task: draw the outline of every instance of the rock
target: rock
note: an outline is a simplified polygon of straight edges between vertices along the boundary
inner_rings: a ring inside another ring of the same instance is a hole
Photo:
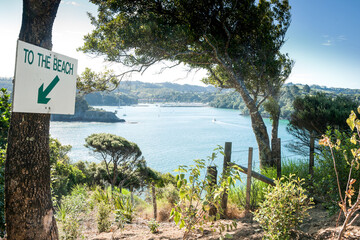
[[[116,113],[110,112],[100,109],[95,109],[90,107],[86,101],[83,96],[77,96],[75,106],[75,114],[73,115],[68,115],[52,114],[51,117],[51,121],[62,121],[69,122],[73,121],[90,122],[125,122],[125,120],[121,119],[116,116]]]

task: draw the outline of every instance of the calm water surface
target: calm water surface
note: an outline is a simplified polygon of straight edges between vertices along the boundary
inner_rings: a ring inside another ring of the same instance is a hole
[[[207,107],[160,107],[156,105],[147,105],[145,106],[129,106],[120,108],[105,106],[100,108],[113,112],[117,111],[118,117],[126,119],[127,123],[97,123],[75,122],[51,122],[50,132],[52,137],[59,139],[62,144],[69,144],[73,146],[69,155],[73,163],[80,160],[100,162],[84,146],[86,137],[93,133],[110,133],[118,135],[138,144],[149,166],[161,172],[171,172],[179,166],[192,164],[192,159],[205,158],[211,155],[213,149],[220,145],[224,146],[225,141],[232,142],[233,153],[232,160],[240,164],[247,164],[247,148],[254,147],[254,162],[258,166],[258,154],[256,141],[251,126],[250,118],[246,116],[241,116],[237,110],[220,109]],[[279,127],[279,136],[283,142],[282,157],[293,156],[283,145],[293,138],[285,130],[288,121],[282,120]],[[271,129],[270,119],[265,119],[269,133]],[[222,157],[220,157],[215,164],[222,165]]]

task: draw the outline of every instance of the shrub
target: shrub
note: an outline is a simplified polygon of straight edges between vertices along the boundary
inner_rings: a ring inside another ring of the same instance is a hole
[[[150,230],[151,233],[158,233],[159,229],[159,225],[160,226],[158,222],[154,219],[153,219],[148,222],[148,226]]]
[[[287,178],[283,177],[279,180],[275,180],[276,187],[268,186],[268,187],[264,202],[260,204],[260,208],[254,212],[254,218],[261,225],[265,232],[265,239],[279,240],[290,239],[290,230],[298,227],[304,217],[308,215],[307,210],[311,209],[312,199],[308,199],[302,186],[304,181],[303,179],[295,179],[292,174]]]
[[[338,209],[338,202],[341,200],[338,191],[338,186],[336,173],[334,170],[334,166],[333,157],[336,165],[340,189],[346,189],[348,182],[348,178],[351,166],[350,162],[349,160],[353,158],[351,151],[351,149],[357,146],[351,142],[351,137],[349,133],[345,132],[340,132],[337,130],[333,131],[329,128],[327,132],[328,139],[334,139],[338,140],[341,144],[338,150],[333,151],[333,156],[330,150],[329,148],[323,148],[321,156],[317,156],[318,165],[315,169],[315,175],[314,184],[316,191],[315,191],[323,201],[323,205],[328,209],[330,214],[334,214]],[[360,171],[352,171],[352,178],[356,179],[360,179]],[[355,188],[359,188],[359,184],[357,181],[354,185]]]
[[[116,194],[113,199],[114,201],[115,213],[116,219],[123,219],[126,223],[130,223],[133,221],[134,213],[134,205],[132,204],[130,196],[128,196],[118,193],[120,194]]]
[[[76,167],[75,166],[64,161],[57,161],[53,166],[51,170],[51,175],[52,179],[51,184],[53,193],[57,198],[61,198],[61,196],[68,195],[73,187],[77,185],[78,184],[84,183],[85,177],[85,175]]]
[[[179,189],[179,201],[172,210],[170,215],[174,220],[177,225],[179,225],[180,229],[185,228],[183,239],[188,239],[193,230],[196,229],[203,231],[203,224],[210,221],[218,220],[222,211],[221,204],[222,194],[230,185],[235,186],[236,179],[240,179],[236,166],[229,168],[229,170],[226,178],[222,179],[219,184],[212,184],[213,177],[209,175],[204,175],[204,171],[213,163],[217,156],[214,152],[211,157],[208,158],[208,162],[202,159],[198,160],[194,160],[195,164],[190,166],[181,166],[176,170],[180,173],[176,176],[177,186]],[[218,230],[221,235],[226,228],[232,228],[237,225],[235,221],[227,226],[220,222],[219,223],[211,225],[213,231]],[[209,213],[216,209],[216,215],[211,214]],[[188,178],[184,177],[188,174]]]
[[[111,209],[109,205],[103,202],[100,202],[98,205],[97,224],[98,230],[100,233],[109,231],[111,224],[111,223],[109,219],[111,211]]]
[[[350,226],[358,216],[357,211],[359,210],[360,202],[360,190],[356,194],[356,189],[358,189],[359,183],[355,180],[359,179],[360,157],[360,121],[355,112],[352,110],[349,117],[346,121],[351,130],[351,135],[344,139],[338,138],[332,139],[331,134],[327,133],[318,143],[329,148],[333,164],[338,193],[340,198],[339,205],[345,217],[345,219],[339,233],[338,239],[342,239],[348,226]],[[341,173],[347,175],[346,186],[342,186],[344,183],[340,175],[341,171],[339,168],[338,159],[338,154],[342,155],[348,165],[346,171]],[[356,111],[360,114],[360,105]]]
[[[60,203],[56,205],[56,218],[60,223],[60,234],[62,239],[69,240],[76,239],[80,236],[81,232],[81,226],[80,222],[82,221],[82,214],[80,213],[85,213],[87,210],[87,203],[88,195],[85,187],[80,185],[75,186],[70,195],[62,197]]]

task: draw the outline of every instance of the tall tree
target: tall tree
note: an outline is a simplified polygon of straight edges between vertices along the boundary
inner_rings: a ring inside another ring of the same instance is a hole
[[[11,114],[6,161],[5,166],[5,187],[6,231],[8,240],[31,239],[41,239],[45,240],[54,239],[58,239],[58,233],[51,199],[50,182],[49,132],[50,114],[40,114],[20,113],[12,112]],[[53,23],[61,0],[49,0],[45,1],[29,0],[23,0],[23,8],[22,23],[19,38],[20,40],[51,50],[52,48],[52,31]]]
[[[259,112],[259,107],[270,96],[275,94],[277,89],[287,77],[290,72],[292,63],[287,56],[280,53],[280,49],[284,42],[285,34],[290,23],[290,7],[287,0],[258,1],[254,0],[195,0],[184,1],[166,0],[141,0],[137,1],[125,0],[114,1],[110,0],[92,0],[98,7],[98,17],[90,16],[96,29],[85,37],[85,43],[81,50],[87,53],[103,56],[108,60],[118,62],[130,67],[129,71],[120,75],[135,71],[142,72],[155,63],[165,60],[171,61],[176,65],[184,63],[193,68],[202,68],[208,70],[209,76],[207,82],[223,88],[233,88],[239,92],[249,110],[252,122],[252,126],[258,143],[261,161],[262,165],[272,165],[270,141],[265,124]]]

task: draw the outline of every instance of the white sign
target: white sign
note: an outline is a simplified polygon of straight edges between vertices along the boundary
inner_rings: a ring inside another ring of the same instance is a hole
[[[13,105],[13,112],[40,113],[67,114],[74,114],[76,89],[77,67],[77,60],[48,50],[19,40],[17,45],[15,77]]]

